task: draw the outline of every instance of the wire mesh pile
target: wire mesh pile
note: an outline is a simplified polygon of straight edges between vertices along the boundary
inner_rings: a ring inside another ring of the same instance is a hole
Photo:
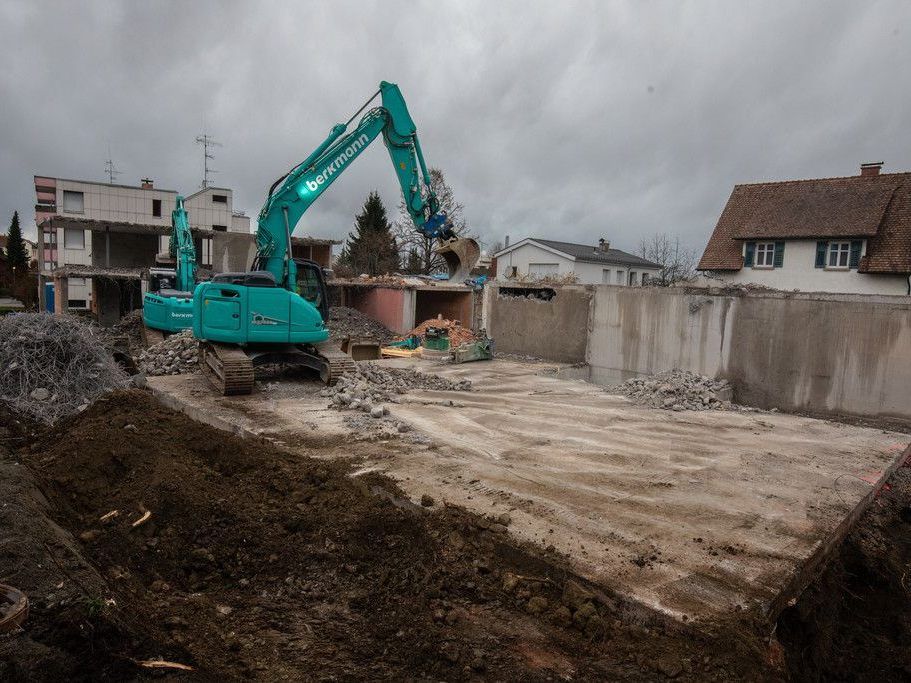
[[[54,316],[44,313],[26,313],[0,317],[0,399],[18,413],[49,424],[83,409],[101,394],[129,385],[128,377],[109,354],[98,335],[91,328],[74,317]]]

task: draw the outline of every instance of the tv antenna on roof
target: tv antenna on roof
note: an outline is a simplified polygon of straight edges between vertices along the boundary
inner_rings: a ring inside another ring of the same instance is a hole
[[[109,178],[109,184],[113,184],[117,176],[121,174],[121,171],[117,170],[113,161],[110,150],[110,144],[108,147],[108,158],[105,162],[105,172]]]
[[[196,143],[202,145],[204,149],[204,178],[200,186],[204,189],[212,185],[208,175],[219,171],[209,168],[208,161],[214,159],[214,155],[210,152],[210,148],[223,146],[210,135],[204,132],[195,138]]]

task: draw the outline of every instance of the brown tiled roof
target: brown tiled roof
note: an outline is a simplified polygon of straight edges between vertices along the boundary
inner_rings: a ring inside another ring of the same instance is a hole
[[[721,215],[698,266],[699,270],[739,270],[742,266],[742,242],[748,239],[818,239],[852,237],[868,238],[866,256],[861,260],[859,272],[880,273],[911,273],[911,172],[879,175],[736,185]]]

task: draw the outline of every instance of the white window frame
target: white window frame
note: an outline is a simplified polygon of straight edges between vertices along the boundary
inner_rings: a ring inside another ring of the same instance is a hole
[[[621,286],[625,284],[625,275],[623,269],[618,269],[616,272],[616,284]]]
[[[85,231],[77,228],[64,228],[64,248],[70,250],[85,250]],[[78,246],[74,246],[78,242]],[[79,239],[76,239],[77,235]]]
[[[84,214],[84,193],[80,191],[63,190],[63,211],[66,213],[71,213]]]
[[[775,242],[757,242],[755,246],[753,264],[753,268],[762,269],[770,269],[774,268],[775,247]]]
[[[851,241],[832,241],[827,245],[825,270],[849,270],[850,266],[850,257]],[[831,264],[834,259],[835,263]],[[842,265],[841,261],[845,262]]]
[[[612,284],[611,279],[612,272],[611,269],[602,269],[602,284]]]

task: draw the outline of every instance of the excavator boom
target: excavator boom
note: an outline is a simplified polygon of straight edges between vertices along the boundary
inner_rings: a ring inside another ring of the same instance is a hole
[[[256,238],[257,250],[251,273],[223,273],[197,286],[193,298],[193,335],[201,341],[200,368],[225,395],[251,392],[256,363],[293,363],[316,369],[325,382],[332,384],[341,373],[353,368],[354,360],[327,342],[328,303],[323,272],[316,262],[294,259],[291,246],[291,234],[305,212],[375,139],[382,136],[402,191],[405,206],[416,228],[423,235],[440,241],[440,252],[450,265],[454,279],[463,280],[480,255],[475,241],[458,240],[433,191],[414,124],[398,86],[382,81],[377,93],[345,124],[336,124],[327,137],[306,159],[272,184],[258,218]],[[348,125],[380,95],[382,105],[369,109],[351,130]]]

